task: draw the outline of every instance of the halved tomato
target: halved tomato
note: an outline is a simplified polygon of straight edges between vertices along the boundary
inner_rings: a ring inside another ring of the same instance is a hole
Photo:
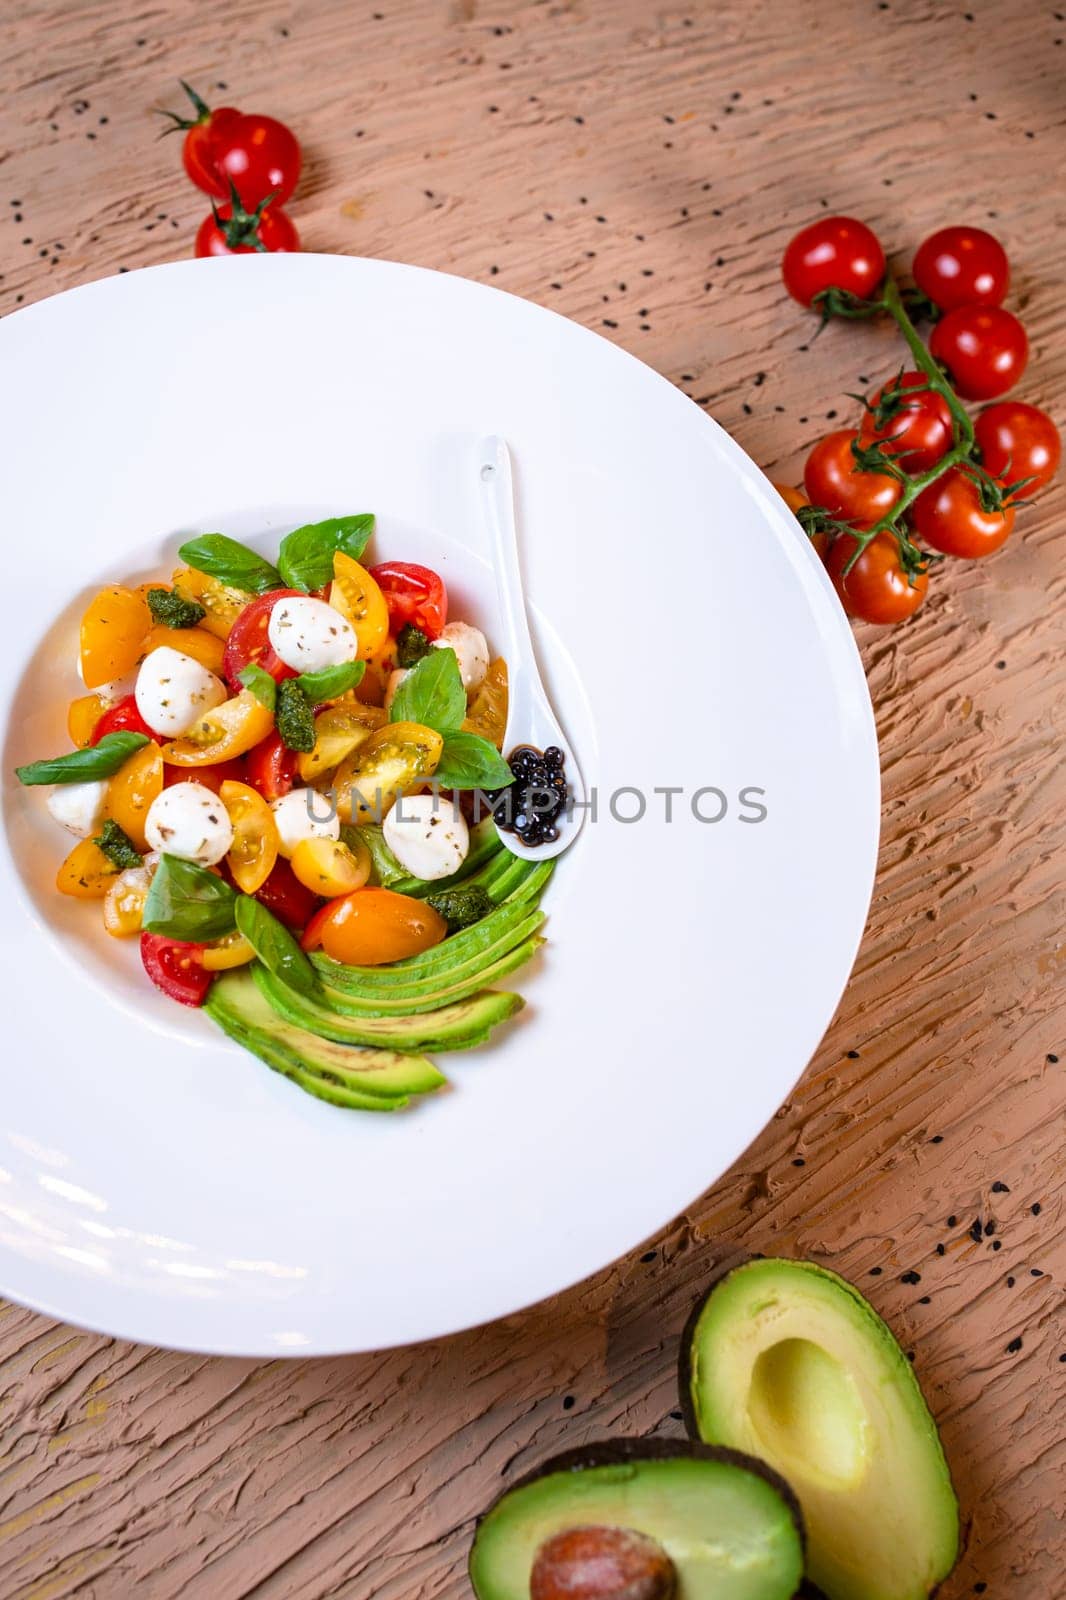
[[[174,940],[155,933],[142,932],[140,946],[142,962],[150,979],[166,995],[180,1003],[192,1006],[202,1006],[211,986],[212,976],[205,968],[202,961],[203,944]]]
[[[162,790],[164,781],[164,761],[158,745],[151,742],[134,752],[109,781],[105,813],[123,829],[138,850],[147,849],[144,826],[149,808]]]
[[[389,635],[389,613],[385,597],[369,571],[342,551],[337,551],[333,557],[334,579],[330,589],[329,601],[351,624],[358,639],[358,659],[366,661],[371,659]]]
[[[297,754],[284,744],[279,734],[273,732],[249,752],[245,760],[245,779],[268,801],[272,801],[290,792],[294,784],[297,770]]]
[[[295,597],[304,598],[299,590],[277,589],[256,597],[241,611],[234,621],[225,645],[222,673],[235,694],[243,687],[238,674],[250,664],[258,665],[278,682],[297,675],[294,670],[285,664],[271,646],[268,636],[270,617],[274,606],[281,600]]]
[[[144,652],[144,642],[151,626],[151,616],[145,599],[135,591],[122,585],[108,585],[96,594],[83,615],[80,628],[80,660],[82,677],[87,689],[91,689],[124,676],[135,668]]]
[[[250,690],[245,690],[204,714],[183,737],[162,745],[164,761],[183,767],[202,767],[229,760],[254,748],[273,729],[273,715]]]
[[[120,870],[100,849],[90,837],[79,841],[69,853],[57,873],[56,886],[60,893],[80,899],[103,899]]]
[[[233,826],[233,841],[227,860],[231,874],[238,887],[246,894],[254,894],[264,883],[273,869],[278,857],[278,831],[271,808],[257,790],[243,782],[227,781],[221,785],[220,798]]]

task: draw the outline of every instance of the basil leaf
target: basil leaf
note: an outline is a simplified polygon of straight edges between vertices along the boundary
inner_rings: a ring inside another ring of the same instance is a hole
[[[469,732],[460,731],[445,733],[442,754],[431,782],[441,789],[480,789],[495,790],[505,787],[514,781],[509,765],[490,742],[479,735]]]
[[[125,731],[106,734],[95,746],[77,750],[55,758],[38,761],[15,769],[16,775],[24,785],[67,784],[107,778],[117,772],[131,755],[150,741],[146,735]]]
[[[195,626],[206,614],[205,608],[194,600],[184,596],[175,589],[157,587],[147,590],[146,600],[153,620],[158,624],[174,629],[185,629]]]
[[[301,752],[308,752],[314,749],[316,741],[313,710],[297,680],[289,679],[281,682],[277,687],[277,700],[275,714],[276,729],[287,749]]]
[[[237,901],[235,915],[237,928],[254,948],[256,954],[270,972],[301,994],[310,995],[318,992],[320,985],[312,965],[296,940],[284,925],[256,900],[242,895]]]
[[[300,674],[295,680],[312,704],[318,704],[324,701],[339,698],[357,685],[363,678],[365,671],[365,662],[353,661],[323,668],[317,671]]]
[[[355,835],[365,845],[371,855],[374,876],[378,885],[386,888],[408,877],[408,873],[399,862],[385,841],[380,825],[366,824],[355,827],[342,826],[341,835],[343,840],[351,846],[351,841],[344,836],[348,833]]]
[[[104,820],[101,834],[92,840],[115,867],[122,869],[141,867],[142,862],[141,855],[126,832],[111,818]]]
[[[278,558],[278,568],[286,585],[308,592],[318,589],[329,583],[333,576],[333,556],[339,549],[356,560],[360,559],[374,531],[375,519],[374,514],[360,514],[330,519],[293,530],[282,542]]]
[[[195,863],[164,853],[153,877],[144,906],[142,925],[145,930],[184,941],[203,942],[218,938],[233,931],[237,897],[233,889],[214,873]]]
[[[431,642],[423,631],[412,624],[407,623],[398,632],[396,642],[396,662],[400,668],[412,668],[432,650]]]
[[[454,650],[447,648],[435,648],[413,667],[397,688],[390,711],[390,721],[410,721],[432,728],[443,735],[458,730],[466,714],[467,703]]]
[[[251,662],[238,672],[239,681],[271,712],[275,710],[277,691],[277,683],[270,673],[254,662]]]
[[[273,565],[246,546],[224,535],[214,533],[201,536],[183,544],[179,550],[180,559],[194,569],[215,578],[226,585],[257,594],[284,586],[280,573]]]

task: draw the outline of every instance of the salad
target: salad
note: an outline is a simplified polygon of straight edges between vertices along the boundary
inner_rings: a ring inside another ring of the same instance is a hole
[[[354,514],[300,527],[283,538],[275,564],[226,535],[206,534],[181,545],[181,566],[167,581],[101,588],[81,620],[79,666],[85,689],[68,707],[71,750],[16,769],[22,784],[45,788],[48,812],[77,840],[57,870],[57,892],[100,904],[104,929],[117,940],[138,938],[145,975],[173,1001],[202,1008],[227,1034],[302,1088],[335,1106],[395,1110],[446,1082],[427,1053],[472,1047],[522,1007],[521,996],[491,987],[531,958],[542,943],[539,902],[553,863],[522,860],[504,849],[497,826],[543,836],[567,792],[558,752],[515,752],[514,771],[501,753],[507,717],[507,667],[476,626],[449,617],[446,587],[437,572],[408,562],[362,563],[375,518]],[[529,817],[526,791],[533,777],[550,785],[547,808]]]

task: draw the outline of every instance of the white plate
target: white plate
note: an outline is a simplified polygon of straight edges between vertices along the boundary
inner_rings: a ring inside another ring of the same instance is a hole
[[[259,1355],[367,1350],[442,1335],[522,1308],[594,1272],[663,1225],[727,1169],[788,1093],[827,1026],[853,960],[869,901],[878,829],[878,772],[870,700],[848,624],[797,526],[744,453],[671,384],[610,344],[546,310],[466,281],[400,265],[332,257],[252,257],[160,267],[95,283],[0,322],[3,590],[4,821],[0,898],[6,1022],[0,1107],[0,1293],[70,1321],[152,1344]],[[66,838],[11,776],[13,764],[62,750],[79,609],[99,581],[165,573],[183,534],[214,529],[256,538],[270,555],[284,530],[315,515],[377,511],[377,557],[423,561],[445,572],[456,614],[494,623],[473,459],[477,439],[502,432],[514,450],[527,575],[549,684],[601,810],[556,872],[544,958],[516,976],[528,1010],[483,1050],[440,1058],[455,1088],[394,1118],[344,1113],[308,1098],[147,985],[135,957],[98,930],[98,908],[57,897],[51,884]],[[649,810],[640,824],[612,820],[607,801],[619,789],[644,791]],[[713,785],[729,798],[723,821],[695,821],[687,797]],[[765,790],[766,821],[740,821],[739,790]],[[663,786],[684,788],[667,825]]]

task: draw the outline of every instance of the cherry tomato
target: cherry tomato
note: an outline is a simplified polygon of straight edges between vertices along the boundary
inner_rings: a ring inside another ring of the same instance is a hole
[[[299,930],[307,926],[320,903],[319,897],[297,879],[288,861],[279,858],[266,880],[255,893],[255,898],[259,901],[290,929]]]
[[[150,742],[134,752],[111,778],[108,787],[105,814],[120,826],[138,850],[143,852],[148,848],[144,830],[147,812],[164,787],[164,764],[159,745]]]
[[[1002,545],[1011,533],[1015,518],[1013,506],[1007,503],[1001,511],[986,511],[982,504],[979,488],[971,476],[957,468],[950,468],[917,498],[910,510],[910,518],[919,537],[932,548],[944,554],[968,558],[980,557],[991,553]]]
[[[811,504],[825,509],[834,517],[848,522],[861,529],[869,528],[892,510],[901,495],[902,487],[899,481],[888,474],[858,470],[851,447],[858,435],[848,430],[838,430],[824,437],[813,449],[807,460],[804,471],[805,489]]]
[[[419,953],[436,945],[447,935],[447,924],[438,912],[424,902],[383,888],[361,888],[330,903],[307,931],[306,937],[318,942],[333,960],[353,965],[382,965]]]
[[[251,690],[244,689],[237,695],[201,716],[184,735],[163,745],[164,758],[168,763],[185,768],[214,766],[247,753],[263,740],[273,727],[273,714],[259,700]]]
[[[334,578],[330,587],[329,602],[345,616],[355,631],[358,642],[358,659],[370,662],[379,655],[389,638],[389,614],[385,596],[369,572],[345,552],[337,551],[333,557]]]
[[[81,899],[104,899],[119,869],[91,838],[83,838],[76,843],[59,868],[56,879],[58,892]]]
[[[171,628],[156,624],[150,631],[144,643],[144,654],[148,653],[157,648],[168,646],[198,661],[216,675],[221,675],[224,656],[224,645],[217,635],[206,628],[198,626],[182,629]]]
[[[155,933],[141,932],[140,951],[143,965],[152,982],[167,996],[185,1005],[198,1006],[203,1004],[212,983],[211,974],[203,967],[201,955],[204,948],[202,944],[174,940]]]
[[[87,689],[95,689],[134,670],[143,654],[144,642],[151,626],[151,616],[144,596],[122,585],[114,584],[104,588],[93,597],[82,618],[80,628],[80,662],[83,681]]]
[[[295,136],[285,124],[271,117],[242,112],[232,107],[209,108],[198,94],[185,83],[181,83],[196,112],[195,121],[167,112],[176,127],[187,130],[182,152],[185,169],[192,183],[211,196],[227,197],[231,180],[246,206],[254,206],[270,195],[283,204],[295,190],[301,170],[301,151]]]
[[[862,221],[842,216],[834,216],[820,219],[797,234],[788,245],[783,258],[782,273],[786,288],[791,296],[805,306],[811,306],[819,295],[832,287],[866,300],[874,295],[885,274],[885,255],[876,235]]]
[[[230,874],[244,894],[254,894],[267,880],[277,861],[279,840],[273,813],[268,803],[258,791],[243,782],[228,780],[220,788],[220,797],[233,826],[233,841],[227,857]]]
[[[423,566],[401,562],[386,562],[370,568],[370,573],[384,594],[389,614],[390,631],[395,635],[405,624],[417,627],[431,639],[439,638],[447,619],[447,596],[444,582],[435,572]]]
[[[983,464],[989,473],[1002,481],[1011,483],[1024,479],[1032,480],[1012,493],[1012,500],[1028,498],[1054,478],[1061,458],[1061,443],[1059,433],[1052,419],[1037,407],[1020,402],[1002,402],[987,408],[976,420],[975,433]]]
[[[299,590],[280,589],[270,591],[256,598],[241,611],[234,622],[226,642],[222,666],[223,675],[232,690],[237,694],[244,687],[239,678],[239,672],[251,663],[260,666],[278,682],[297,675],[275,652],[269,642],[268,630],[272,609],[283,598],[304,597]]]
[[[298,252],[301,247],[298,231],[291,219],[279,205],[262,203],[250,212],[231,200],[218,208],[201,223],[196,236],[194,253],[197,258],[248,253],[275,253]]]
[[[1011,313],[997,306],[964,306],[948,312],[934,327],[930,341],[930,351],[947,369],[959,394],[965,399],[976,400],[994,399],[1006,392],[1021,378],[1028,360],[1028,340],[1022,323]]]
[[[797,488],[772,481],[772,486],[784,501],[789,510],[796,514],[809,503],[805,494]]]
[[[67,725],[68,733],[72,743],[78,748],[85,748],[94,743],[94,735],[98,724],[105,711],[109,709],[108,700],[94,692],[75,698],[68,707]]]
[[[912,475],[919,475],[934,466],[951,447],[953,440],[952,415],[946,399],[936,391],[928,388],[925,374],[913,370],[881,386],[870,400],[871,409],[864,414],[859,435],[863,444],[882,443],[886,454],[899,459],[901,466]]]
[[[855,541],[845,533],[835,539],[827,561],[829,575],[848,615],[874,624],[887,624],[903,620],[913,614],[924,600],[928,585],[928,571],[915,574],[912,583],[900,564],[898,544],[891,532],[883,531],[875,536],[847,575],[843,577],[843,569],[854,553]]]
[[[1009,265],[1006,253],[997,239],[983,229],[966,226],[950,226],[937,231],[923,241],[913,259],[912,274],[917,287],[937,306],[944,311],[975,304],[998,306],[1005,297],[1009,283]]]
[[[359,839],[353,849],[343,842],[324,838],[299,840],[292,854],[291,863],[296,878],[318,896],[331,900],[361,888],[370,876],[372,861],[368,847]]]
[[[128,731],[144,735],[158,744],[162,739],[144,721],[139,712],[134,695],[129,694],[107,709],[95,724],[89,742],[93,747],[108,734],[121,731]]]
[[[201,766],[194,773],[181,766],[165,765],[163,787],[169,787],[181,782],[194,781],[210,789],[216,794],[220,793],[222,784],[227,781],[241,782],[245,780],[244,763],[239,757],[211,765]]]
[[[284,744],[279,734],[274,731],[253,748],[245,758],[244,780],[261,794],[269,802],[279,798],[290,792],[294,785],[298,764],[297,753],[288,749]]]

